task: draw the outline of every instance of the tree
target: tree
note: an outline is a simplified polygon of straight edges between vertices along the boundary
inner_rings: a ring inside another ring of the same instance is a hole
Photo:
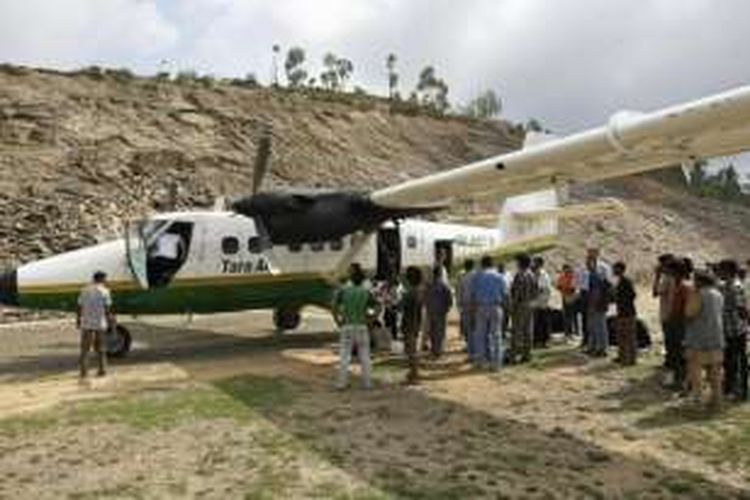
[[[723,172],[723,189],[725,197],[729,199],[734,199],[739,198],[742,194],[742,189],[736,169],[731,163]]]
[[[279,44],[274,44],[272,47],[273,54],[272,65],[272,86],[278,86],[279,82],[278,73],[278,57],[281,49]]]
[[[536,132],[540,133],[544,131],[544,129],[540,121],[534,118],[530,118],[532,119],[529,119],[526,125],[526,131],[529,132]]]
[[[304,50],[300,47],[292,47],[287,53],[284,67],[289,87],[296,88],[303,85],[308,76],[307,71],[301,66],[304,64],[306,56]]]
[[[354,71],[354,66],[352,62],[345,58],[341,58],[332,53],[327,53],[324,57],[323,62],[324,70],[320,75],[320,80],[323,86],[329,90],[336,91],[344,87]]]
[[[430,107],[443,114],[450,106],[447,98],[449,91],[447,84],[441,79],[436,76],[436,72],[433,66],[426,66],[420,73],[416,90],[421,102],[425,106]]]
[[[449,89],[446,83],[442,79],[438,81],[437,87],[437,91],[435,97],[435,107],[441,114],[446,112],[450,108],[450,104],[448,100]]]
[[[396,54],[390,53],[387,57],[386,61],[386,65],[388,72],[388,78],[389,98],[394,99],[397,93],[397,89],[399,80],[399,76],[396,69],[397,59]]]
[[[712,175],[707,172],[708,164],[702,160],[695,163],[690,176],[690,190],[696,195],[701,197],[714,198],[726,201],[737,201],[745,198],[739,176],[734,165],[730,164]]]
[[[502,109],[502,104],[501,100],[494,91],[490,89],[482,93],[469,103],[466,111],[470,116],[478,118],[490,118],[499,115]]]
[[[320,76],[320,80],[325,89],[333,91],[339,90],[339,78],[337,68],[337,64],[338,58],[332,53],[328,53],[324,56],[323,63],[324,69]]]
[[[417,90],[418,94],[423,93],[426,95],[420,96],[424,99],[427,98],[428,99],[431,97],[428,92],[428,91],[432,89],[437,81],[435,74],[435,70],[433,66],[427,66],[420,72],[418,81],[417,86]]]
[[[354,67],[353,63],[349,60],[345,58],[339,58],[336,63],[336,68],[338,75],[339,81],[342,88],[345,88],[348,81],[354,71]]]

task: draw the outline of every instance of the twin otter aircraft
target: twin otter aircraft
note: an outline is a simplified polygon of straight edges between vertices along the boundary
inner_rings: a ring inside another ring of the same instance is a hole
[[[543,142],[528,140],[524,149],[372,192],[257,193],[270,156],[270,136],[261,141],[255,169],[254,194],[230,204],[227,210],[166,213],[128,223],[126,234],[120,239],[30,263],[0,275],[0,303],[28,308],[75,310],[78,292],[97,269],[107,272],[118,314],[206,313],[253,309],[273,309],[278,329],[293,329],[299,324],[301,308],[308,305],[329,306],[338,277],[355,261],[384,280],[410,265],[429,266],[439,253],[450,266],[483,254],[503,254],[552,246],[557,232],[557,220],[564,208],[558,207],[557,191],[569,184],[606,179],[750,150],[750,86],[651,113],[619,112],[604,126],[568,137]],[[439,210],[455,198],[492,195],[504,200],[496,229],[429,222],[416,217]],[[121,326],[108,342],[112,354],[125,354],[130,346],[130,334]]]

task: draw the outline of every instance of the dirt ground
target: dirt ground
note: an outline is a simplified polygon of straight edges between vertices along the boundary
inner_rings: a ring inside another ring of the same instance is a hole
[[[377,387],[369,392],[354,387],[345,393],[332,390],[336,339],[329,319],[319,312],[308,313],[301,331],[275,339],[267,313],[251,313],[198,317],[190,324],[183,318],[150,319],[131,323],[136,348],[126,360],[113,362],[110,376],[82,387],[75,378],[76,334],[69,320],[0,327],[0,498],[693,498],[750,498],[750,410],[732,404],[717,414],[687,404],[660,387],[659,346],[643,354],[639,366],[623,370],[607,360],[589,361],[574,344],[557,341],[525,367],[510,367],[494,375],[473,371],[465,364],[454,327],[450,354],[438,362],[425,361],[424,383],[409,389],[400,385],[405,370],[399,357],[379,355],[376,366]],[[644,298],[642,310],[650,316],[653,309]]]

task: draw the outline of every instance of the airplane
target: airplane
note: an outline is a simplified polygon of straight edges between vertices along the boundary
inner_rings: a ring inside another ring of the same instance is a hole
[[[78,293],[96,271],[106,271],[117,313],[129,315],[221,312],[272,308],[276,328],[291,331],[299,325],[301,308],[313,305],[328,308],[340,277],[351,263],[358,262],[377,279],[389,279],[408,266],[432,266],[439,256],[449,268],[468,258],[488,254],[508,256],[521,251],[537,251],[554,246],[559,216],[563,213],[558,194],[571,184],[608,179],[750,150],[750,85],[711,96],[649,113],[621,112],[614,114],[605,125],[567,137],[542,141],[530,134],[523,149],[370,192],[340,191],[316,192],[262,192],[260,188],[270,157],[270,134],[262,136],[254,171],[252,194],[218,209],[164,213],[129,221],[123,237],[22,265],[0,273],[0,304],[31,309],[75,311]],[[491,195],[502,201],[497,228],[433,222],[419,217],[442,210],[455,199]],[[131,334],[120,324],[107,340],[107,352],[120,357],[130,350]]]

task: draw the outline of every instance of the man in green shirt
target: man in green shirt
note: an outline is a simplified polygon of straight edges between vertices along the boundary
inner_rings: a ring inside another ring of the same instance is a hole
[[[334,316],[339,327],[340,335],[339,349],[340,353],[337,389],[344,390],[348,385],[349,371],[353,345],[356,345],[360,364],[363,387],[369,390],[372,385],[371,376],[370,343],[368,321],[377,311],[377,303],[371,292],[363,286],[365,281],[365,275],[360,265],[355,263],[350,266],[350,281],[339,290],[335,297],[333,307]]]

